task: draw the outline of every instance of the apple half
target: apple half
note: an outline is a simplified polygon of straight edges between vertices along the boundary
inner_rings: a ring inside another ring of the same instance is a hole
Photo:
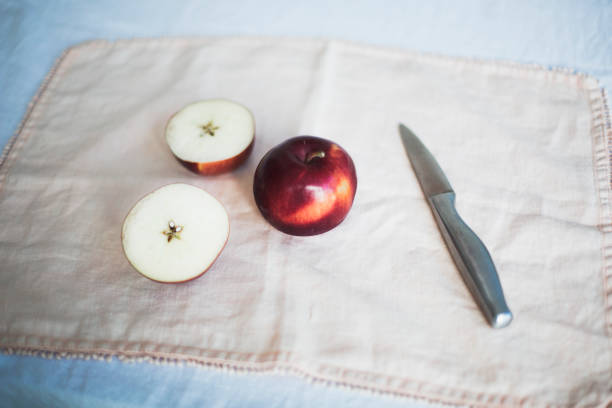
[[[229,237],[229,217],[222,204],[210,194],[200,188],[187,184],[177,183],[164,186],[150,193],[137,202],[125,218],[122,229],[122,242],[125,255],[132,266],[145,277],[155,281],[167,283],[179,283],[194,279],[205,273],[215,261],[222,251]]]
[[[247,159],[253,149],[255,127],[253,115],[247,108],[238,103],[223,99],[212,99],[193,103],[186,106],[172,116],[169,120],[166,127],[166,141],[175,157],[187,168],[199,174],[208,175],[226,172],[237,167]]]

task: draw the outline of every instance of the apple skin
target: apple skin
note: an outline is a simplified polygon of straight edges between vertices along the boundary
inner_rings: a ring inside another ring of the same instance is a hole
[[[299,136],[287,140],[270,150],[261,160],[255,172],[253,187],[255,202],[264,218],[274,227],[282,232],[292,235],[303,236],[317,235],[331,230],[343,221],[351,208],[357,188],[357,178],[354,164],[348,153],[334,142],[314,136]],[[317,156],[320,151],[325,157]]]
[[[254,137],[248,147],[239,154],[230,158],[213,162],[196,162],[186,161],[181,159],[175,155],[173,156],[185,167],[195,173],[203,175],[215,175],[231,171],[240,166],[243,162],[247,160],[253,149],[255,139]]]

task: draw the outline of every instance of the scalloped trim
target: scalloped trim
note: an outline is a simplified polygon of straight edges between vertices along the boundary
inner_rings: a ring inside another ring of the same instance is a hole
[[[464,407],[466,403],[473,407],[512,406],[533,403],[528,398],[520,399],[503,395],[496,396],[463,392],[459,390],[449,390],[451,394],[438,398],[429,394],[431,387],[424,383],[418,384],[418,390],[407,391],[400,388],[392,389],[373,386],[370,382],[373,377],[386,378],[388,382],[391,377],[380,376],[366,372],[326,366],[328,373],[313,372],[287,361],[281,361],[292,356],[287,352],[279,359],[280,354],[272,353],[272,357],[277,360],[249,362],[229,360],[205,356],[188,356],[174,353],[160,352],[94,350],[84,349],[77,351],[56,350],[51,347],[31,347],[11,345],[1,345],[0,353],[11,355],[30,356],[52,360],[70,359],[91,360],[103,362],[111,362],[115,359],[124,363],[145,363],[157,365],[184,366],[191,366],[238,374],[270,374],[291,375],[302,379],[310,383],[365,392],[375,395],[383,395],[405,400],[423,401],[455,407]],[[355,377],[351,379],[341,380],[334,376],[341,373]],[[391,380],[403,385],[412,381],[398,378]],[[563,408],[562,406],[546,405],[551,408]],[[435,386],[439,391],[445,388]]]
[[[22,135],[25,131],[26,127],[30,126],[34,123],[33,116],[35,108],[43,98],[51,82],[55,77],[58,70],[63,63],[66,57],[73,49],[68,47],[55,61],[51,69],[46,75],[33,98],[29,103],[25,113],[17,128],[4,147],[0,156],[0,190],[7,175],[9,166],[8,162],[14,160],[17,156],[18,151],[25,141],[26,137]]]

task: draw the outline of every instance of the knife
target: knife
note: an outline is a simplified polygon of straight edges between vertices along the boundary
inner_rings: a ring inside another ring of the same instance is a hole
[[[489,324],[494,328],[502,328],[508,326],[513,318],[512,314],[506,303],[500,281],[495,267],[489,252],[477,235],[466,225],[457,212],[455,206],[455,193],[446,177],[433,156],[416,135],[403,124],[399,124],[399,131],[405,149],[412,166],[453,260],[465,283]]]

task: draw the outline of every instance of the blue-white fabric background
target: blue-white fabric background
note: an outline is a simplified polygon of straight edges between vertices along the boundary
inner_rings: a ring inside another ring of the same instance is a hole
[[[211,1],[207,0],[159,1],[0,0],[0,147],[4,146],[17,127],[41,81],[65,48],[86,40],[171,36],[256,35],[334,38],[439,54],[534,63],[550,67],[565,67],[595,76],[607,90],[612,89],[612,1],[545,1],[435,0],[431,1],[373,0],[301,1],[243,0]],[[424,401],[411,401],[311,383],[296,377],[266,374],[240,374],[182,366],[162,366],[143,363],[124,364],[118,361],[48,360],[40,358],[0,355],[0,407],[286,407],[428,407]]]

